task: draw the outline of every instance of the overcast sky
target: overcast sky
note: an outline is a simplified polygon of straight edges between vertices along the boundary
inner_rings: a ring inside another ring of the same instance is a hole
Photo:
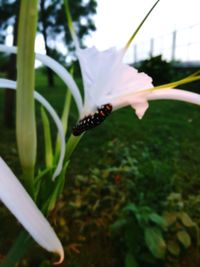
[[[87,45],[91,46],[94,45],[102,50],[112,46],[116,46],[120,47],[124,45],[135,29],[148,11],[155,2],[155,0],[97,0],[98,5],[97,14],[95,17],[95,21],[97,29],[86,41]],[[183,39],[188,36],[188,27],[194,25],[199,24],[199,27],[195,28],[195,35],[200,37],[200,0],[160,0],[160,1],[138,34],[133,43],[139,43],[152,37],[157,37],[168,34],[175,30],[185,31],[183,35],[187,35],[187,36],[181,37]],[[200,46],[197,50],[200,51]]]
[[[97,31],[92,34],[92,38],[89,39],[88,44],[93,44],[99,48],[104,49],[115,44],[119,46],[124,44],[138,25],[144,16],[155,2],[155,0],[97,0],[98,5],[97,12],[95,19]],[[177,29],[189,26],[193,24],[200,23],[200,0],[160,0],[160,1],[148,19],[138,35],[136,41],[143,39],[146,39],[153,35],[154,36]]]
[[[145,57],[148,55],[150,47],[149,39],[156,38],[154,44],[154,52],[164,54],[166,58],[170,60],[171,54],[172,32],[177,29],[177,42],[176,59],[187,60],[200,60],[200,0],[160,0],[160,1],[147,20],[133,42],[127,54],[126,61],[133,62],[134,58],[133,45],[137,43],[137,55]],[[120,47],[124,46],[128,39],[152,6],[157,1],[153,0],[97,0],[97,13],[94,17],[97,30],[91,34],[91,36],[86,37],[85,44],[90,47],[94,45],[101,50],[107,49],[113,46]],[[36,42],[36,52],[45,53],[43,37],[38,34]],[[67,51],[64,45],[58,43],[57,48],[61,51]],[[7,44],[11,43],[12,35],[11,33],[7,39]],[[193,25],[197,25],[190,29],[189,27]]]

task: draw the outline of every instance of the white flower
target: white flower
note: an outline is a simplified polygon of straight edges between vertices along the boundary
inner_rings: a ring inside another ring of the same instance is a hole
[[[134,38],[146,20],[158,3],[159,0],[155,2],[155,3],[146,15],[128,41],[124,48],[117,50],[113,48],[100,52],[94,47],[81,50],[73,25],[69,9],[67,0],[65,1],[66,13],[69,27],[75,46],[78,59],[80,64],[84,86],[84,102],[79,122],[76,127],[81,134],[84,130],[84,127],[89,130],[90,124],[92,129],[96,123],[97,126],[103,119],[97,116],[103,110],[102,116],[106,117],[107,115],[101,107],[105,107],[107,103],[110,104],[114,110],[130,105],[135,109],[137,116],[141,119],[143,116],[149,105],[147,100],[168,99],[180,100],[200,105],[200,98],[199,94],[192,93],[177,89],[172,89],[176,86],[194,80],[200,79],[200,76],[192,76],[177,82],[158,87],[154,87],[152,83],[152,79],[144,73],[140,73],[135,69],[123,63],[123,58],[126,51]],[[97,111],[96,115],[90,115]]]
[[[119,50],[113,48],[100,52],[94,47],[85,49],[81,49],[74,29],[68,6],[68,2],[65,0],[65,5],[69,28],[76,48],[76,53],[80,64],[84,87],[84,98],[83,100],[75,82],[66,70],[57,62],[49,57],[44,55],[36,54],[36,58],[56,72],[67,85],[71,91],[78,108],[79,114],[79,120],[78,125],[81,129],[80,133],[84,132],[84,127],[88,129],[92,128],[102,122],[107,115],[102,108],[109,104],[112,106],[112,111],[129,105],[135,109],[137,116],[141,119],[149,106],[148,100],[165,99],[179,100],[200,105],[200,96],[197,94],[178,89],[172,89],[177,86],[189,82],[200,79],[200,76],[191,76],[179,81],[156,87],[153,86],[152,79],[144,73],[139,73],[135,68],[123,63],[123,58],[126,51],[132,41],[146,20],[160,0],[157,0],[142,21],[125,46],[125,47]],[[11,53],[16,53],[16,48],[0,45],[0,51]],[[100,111],[103,119],[97,116]]]
[[[82,115],[83,117],[95,112],[97,108],[105,104],[110,103],[113,107],[113,111],[123,106],[130,105],[136,109],[137,116],[141,118],[143,116],[144,112],[148,106],[146,97],[150,93],[143,91],[153,87],[152,80],[149,76],[144,73],[140,73],[135,69],[123,63],[124,49],[118,51],[114,48],[112,48],[102,52],[98,51],[94,46],[93,48],[83,49],[78,48],[77,53],[81,68],[84,85],[84,105]]]
[[[79,114],[79,120],[83,120],[97,111],[102,105],[111,104],[114,111],[115,110],[129,105],[136,110],[135,111],[140,120],[149,106],[148,100],[166,99],[178,100],[200,105],[200,95],[198,94],[178,89],[174,89],[175,86],[199,79],[200,77],[195,75],[173,83],[156,87],[153,86],[152,79],[144,73],[140,73],[134,68],[124,63],[123,62],[123,57],[126,51],[126,47],[120,50],[113,48],[103,51],[99,51],[94,47],[85,49],[81,49],[78,45],[76,39],[76,52],[80,63],[84,87],[84,99],[82,99],[75,82],[67,71],[57,62],[49,57],[44,55],[36,54],[36,58],[56,72],[66,84],[71,91],[78,108]],[[0,45],[0,51],[11,53],[16,53],[16,48]]]
[[[105,51],[101,52],[94,48],[80,49],[78,46],[77,51],[77,55],[80,63],[84,85],[84,103],[82,117],[86,116],[95,112],[97,108],[105,104],[109,103],[113,106],[113,110],[116,110],[122,107],[130,105],[135,109],[137,116],[141,119],[148,107],[148,100],[165,99],[180,100],[200,105],[200,95],[182,90],[166,88],[166,89],[161,88],[159,89],[153,87],[152,80],[149,76],[144,73],[139,73],[136,69],[123,63],[124,48],[118,51],[116,49],[112,48]]]
[[[14,215],[18,220],[30,234],[37,243],[48,251],[57,253],[60,257],[59,263],[63,262],[64,256],[64,252],[61,244],[53,229],[49,223],[40,211],[11,170],[0,156],[0,199]]]

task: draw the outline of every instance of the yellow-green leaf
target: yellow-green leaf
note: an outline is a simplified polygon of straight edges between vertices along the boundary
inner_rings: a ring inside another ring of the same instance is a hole
[[[127,43],[125,47],[126,50],[130,45],[133,40],[141,28],[144,23],[151,13],[160,0],[157,0],[156,2],[149,11],[139,25],[130,38]]]
[[[180,248],[177,242],[173,241],[169,241],[167,244],[167,249],[171,254],[175,256],[179,256],[180,252]]]
[[[177,236],[178,239],[185,248],[188,248],[191,244],[191,239],[189,235],[186,231],[180,230],[182,231],[178,231]]]
[[[145,228],[145,241],[147,245],[147,246],[151,252],[154,256],[155,257],[159,259],[163,259],[165,255],[166,249],[166,244],[162,236],[162,234],[160,230],[158,228],[154,227],[149,227]]]
[[[180,212],[178,216],[184,226],[189,227],[193,227],[195,224],[190,217],[186,212]]]
[[[165,212],[163,216],[168,226],[169,226],[175,223],[177,219],[177,212]]]
[[[52,146],[51,133],[49,120],[45,111],[42,107],[41,109],[41,114],[43,127],[44,133],[45,152],[45,160],[46,166],[47,168],[51,168],[53,165],[53,153]]]

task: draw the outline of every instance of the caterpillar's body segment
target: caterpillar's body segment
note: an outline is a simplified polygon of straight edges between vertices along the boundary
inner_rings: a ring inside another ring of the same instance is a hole
[[[72,132],[74,136],[78,136],[82,134],[84,132],[90,129],[94,128],[103,122],[108,115],[112,112],[112,105],[110,104],[107,104],[103,105],[99,108],[97,110],[94,114],[90,115],[87,116],[80,120],[74,128],[73,126]]]

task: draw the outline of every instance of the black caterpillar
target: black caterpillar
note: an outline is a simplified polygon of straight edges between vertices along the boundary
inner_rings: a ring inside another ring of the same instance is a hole
[[[73,126],[72,132],[74,136],[78,136],[82,134],[84,132],[90,129],[94,128],[103,122],[108,115],[112,112],[112,105],[108,103],[108,104],[103,105],[99,108],[97,110],[94,114],[90,115],[87,116],[80,120],[74,128]]]

